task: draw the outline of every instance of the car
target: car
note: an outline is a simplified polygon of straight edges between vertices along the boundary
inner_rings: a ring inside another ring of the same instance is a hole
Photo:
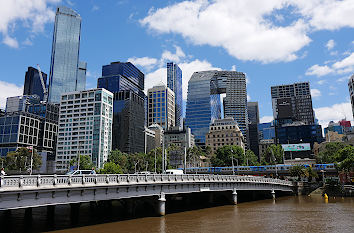
[[[138,174],[147,175],[152,173],[148,171],[147,171],[140,171],[142,172],[138,172],[134,174]]]
[[[167,169],[165,173],[168,174],[183,174],[183,170],[173,169]]]
[[[92,174],[92,170],[73,170],[68,172],[67,171],[66,175],[74,175],[72,176],[77,175],[88,175]]]

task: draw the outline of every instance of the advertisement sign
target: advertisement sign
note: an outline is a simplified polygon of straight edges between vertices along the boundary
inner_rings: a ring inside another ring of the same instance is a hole
[[[310,143],[304,143],[302,144],[282,144],[282,147],[284,151],[306,151],[311,150]]]

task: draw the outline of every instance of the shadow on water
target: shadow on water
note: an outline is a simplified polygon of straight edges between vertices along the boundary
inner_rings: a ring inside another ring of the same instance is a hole
[[[157,197],[148,197],[146,198],[135,198],[123,200],[104,201],[76,204],[41,207],[7,211],[0,211],[0,220],[1,232],[39,232],[73,228],[77,227],[86,226],[146,217],[156,217]],[[166,209],[166,214],[195,210],[218,206],[230,205],[231,192],[217,192],[213,193],[205,192],[203,193],[195,193],[175,196],[175,195],[167,196]],[[267,198],[271,198],[270,193],[256,192],[246,192],[238,191],[238,199],[239,203]],[[163,223],[160,227],[164,228]]]

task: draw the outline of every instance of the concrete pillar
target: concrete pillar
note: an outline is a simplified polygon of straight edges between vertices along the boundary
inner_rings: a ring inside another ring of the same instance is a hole
[[[159,215],[162,216],[166,215],[165,214],[165,209],[166,203],[165,194],[163,193],[161,193],[158,200],[158,206],[157,210]]]
[[[276,198],[275,192],[274,189],[271,191],[271,194],[274,201]]]
[[[237,205],[237,200],[238,202],[237,197],[237,192],[235,188],[232,193],[232,203],[235,205]]]

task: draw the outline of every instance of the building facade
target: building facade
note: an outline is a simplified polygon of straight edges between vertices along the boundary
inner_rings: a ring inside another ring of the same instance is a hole
[[[247,104],[249,123],[249,127],[248,125],[249,131],[249,149],[253,151],[255,155],[259,156],[259,136],[258,131],[259,117],[259,113],[258,102],[248,102]]]
[[[309,82],[303,82],[301,83],[296,83],[287,85],[273,86],[271,88],[271,93],[274,119],[277,120],[277,125],[281,125],[298,121],[304,122],[305,124],[310,125],[315,123],[313,107],[312,106],[312,101]]]
[[[259,154],[260,158],[262,157],[267,149],[270,145],[274,144],[274,139],[261,139],[259,142]]]
[[[38,95],[41,101],[42,100],[44,99],[44,94],[42,84],[40,78],[39,71],[36,69],[32,67],[28,67],[28,70],[26,71],[25,78],[23,94],[24,96],[29,95]],[[46,89],[47,87],[47,74],[43,72],[42,73],[43,80],[45,87]]]
[[[267,123],[262,123],[258,124],[258,128],[259,140],[264,140],[275,139],[275,129],[274,122],[269,122]]]
[[[211,147],[212,151],[212,153],[216,153],[217,149],[226,145],[233,145],[240,146],[244,151],[245,149],[245,139],[241,131],[238,126],[237,122],[233,119],[233,118],[229,117],[228,118],[220,119],[215,119],[210,125],[209,131],[206,135],[206,145]]]
[[[175,126],[175,96],[173,91],[169,88],[164,85],[159,85],[152,88],[148,89],[148,125],[154,124],[158,124],[165,130]]]
[[[182,71],[177,64],[173,63],[174,62],[171,62],[167,63],[167,85],[175,94],[175,116],[176,126],[181,127],[183,126],[183,121],[182,90]]]
[[[154,148],[157,148],[162,146],[164,135],[164,131],[162,127],[160,125],[156,124],[153,124],[149,126],[148,129],[153,131],[155,136]]]
[[[226,93],[226,97],[224,99],[224,117],[231,117],[235,119],[241,130],[244,135],[247,135],[248,129],[247,97],[246,82],[246,78],[244,73],[235,71],[203,71],[194,73],[188,83],[188,91],[186,111],[186,125],[191,128],[192,132],[195,136],[197,144],[205,144],[205,136],[209,129],[210,123],[215,119],[221,119],[221,105],[220,94]]]
[[[350,98],[352,108],[353,118],[354,116],[354,73],[350,78],[348,82],[348,86]]]
[[[144,99],[136,93],[128,90],[129,91],[120,91],[114,93],[113,106],[113,134],[112,149],[118,149],[123,152],[128,153],[136,153],[145,151],[144,146],[145,145],[144,138],[144,122],[145,120]]]
[[[79,83],[86,80],[82,80],[82,76],[78,81],[79,59],[81,25],[81,16],[73,10],[67,7],[62,6],[57,8],[55,19],[50,68],[49,87],[48,93],[49,91],[48,101],[54,103],[60,103],[61,94],[69,92],[85,90],[80,88],[84,87],[87,84]]]
[[[77,78],[76,89],[79,90],[85,90],[86,88],[86,77],[87,67],[87,63],[82,61],[79,61],[78,68]]]
[[[164,132],[164,142],[165,148],[169,148],[169,153],[170,165],[173,167],[183,167],[184,156],[188,149],[194,146],[195,142],[194,135],[192,135],[191,130],[190,128],[186,127],[185,126],[182,130],[180,127],[176,126],[169,129]]]
[[[6,107],[5,112],[8,113],[13,112],[26,111],[27,106],[33,103],[39,103],[40,101],[39,96],[37,95],[24,95],[22,96],[18,96],[8,97],[6,103]]]
[[[72,159],[76,159],[80,155],[89,155],[97,168],[101,168],[106,161],[111,150],[112,140],[113,97],[113,94],[102,88],[89,90],[66,93],[62,95],[60,104],[59,123],[59,127],[57,147],[56,166],[57,172],[61,173],[66,172],[69,168],[69,163]]]

